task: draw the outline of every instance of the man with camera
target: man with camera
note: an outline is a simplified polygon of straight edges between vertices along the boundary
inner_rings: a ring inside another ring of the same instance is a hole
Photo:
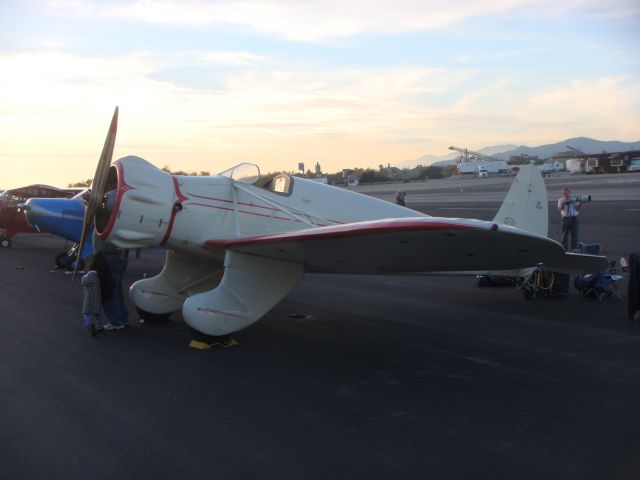
[[[573,251],[577,251],[578,246],[579,220],[579,210],[582,203],[591,200],[591,195],[570,196],[570,191],[566,186],[561,189],[562,196],[558,201],[558,208],[561,214],[562,220],[562,245],[568,251],[568,239],[571,234],[571,247]]]

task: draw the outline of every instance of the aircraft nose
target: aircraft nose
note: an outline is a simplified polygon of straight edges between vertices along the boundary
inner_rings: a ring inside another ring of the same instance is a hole
[[[31,228],[40,229],[39,225],[47,216],[48,211],[44,207],[37,199],[28,199],[25,204],[20,208],[24,209],[26,220]]]

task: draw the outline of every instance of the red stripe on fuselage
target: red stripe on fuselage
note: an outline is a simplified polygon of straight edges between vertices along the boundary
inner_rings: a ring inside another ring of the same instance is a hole
[[[169,238],[173,228],[175,217],[178,212],[174,205],[171,212],[169,223],[166,233],[161,242],[161,245],[164,245]],[[185,201],[189,199],[181,192],[178,180],[175,176],[172,176],[174,187],[174,191],[177,198],[176,204],[181,204]]]
[[[125,182],[124,173],[124,167],[120,161],[116,161],[115,164],[117,172],[117,186],[116,201],[107,226],[105,230],[101,232],[96,229],[99,236],[102,240],[106,240],[109,236],[115,224],[123,197],[124,193],[135,188],[130,186]]]
[[[232,200],[223,199],[219,198],[200,195],[193,194],[189,192],[186,192],[193,197],[216,201],[233,204]],[[252,203],[241,202],[237,202],[239,205],[248,206],[256,208],[260,208],[265,209],[272,211],[279,211],[278,207],[265,206]],[[285,220],[293,220],[289,218],[278,217],[250,212],[244,211],[240,212],[245,213],[274,218]],[[302,217],[307,216],[303,213],[297,212],[295,211],[291,211],[292,214]],[[328,220],[334,223],[344,223],[342,222]],[[207,205],[199,203],[195,205],[206,206]],[[321,226],[326,226],[324,225],[318,225]]]

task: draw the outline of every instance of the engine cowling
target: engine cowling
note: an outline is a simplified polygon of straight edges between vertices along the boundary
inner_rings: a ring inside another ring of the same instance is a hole
[[[175,215],[180,208],[176,203],[176,199],[173,177],[140,157],[128,156],[118,160],[111,166],[108,174],[105,199],[95,218],[96,231],[100,239],[108,242],[119,248],[145,248],[158,246],[165,242],[170,233]]]

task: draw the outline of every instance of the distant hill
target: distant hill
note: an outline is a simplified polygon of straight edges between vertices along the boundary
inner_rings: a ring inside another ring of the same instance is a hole
[[[428,154],[416,159],[411,159],[403,161],[396,165],[400,168],[413,168],[419,165],[428,166],[444,160],[450,159],[456,156],[450,155],[438,156]]]
[[[457,160],[455,157],[454,159],[442,160],[435,162],[430,165],[435,166],[439,166],[441,167],[455,165],[457,164]]]
[[[631,150],[640,148],[640,141],[634,142],[608,141],[602,141],[584,137],[575,137],[557,143],[544,145],[536,147],[529,147],[522,145],[512,150],[500,152],[494,156],[506,160],[512,155],[529,154],[527,155],[537,156],[542,159],[551,157],[553,154],[568,150],[567,145],[586,153],[614,152]]]
[[[517,155],[526,154],[544,159],[551,157],[553,154],[568,150],[567,145],[577,149],[585,153],[599,153],[605,151],[609,152],[624,151],[635,149],[640,149],[640,140],[636,142],[606,141],[602,141],[584,137],[574,137],[555,143],[535,147],[508,145],[510,144],[490,146],[477,150],[478,152],[493,156],[500,159],[508,160],[511,155]],[[417,159],[403,161],[396,165],[400,168],[413,168],[418,165],[445,165],[452,164],[459,154],[452,151],[450,154],[438,156],[432,155],[425,155]]]
[[[477,151],[487,155],[497,156],[502,153],[510,151],[518,148],[516,145],[506,144],[505,145],[501,145],[486,147]]]
[[[431,165],[442,166],[454,164],[460,153],[451,150],[451,153],[438,156],[428,154],[416,159],[406,160],[396,165],[400,168],[413,168],[420,164],[424,166]],[[518,148],[516,145],[507,144],[505,145],[499,145],[487,147],[477,150],[479,152],[484,154],[498,156],[495,154]]]

